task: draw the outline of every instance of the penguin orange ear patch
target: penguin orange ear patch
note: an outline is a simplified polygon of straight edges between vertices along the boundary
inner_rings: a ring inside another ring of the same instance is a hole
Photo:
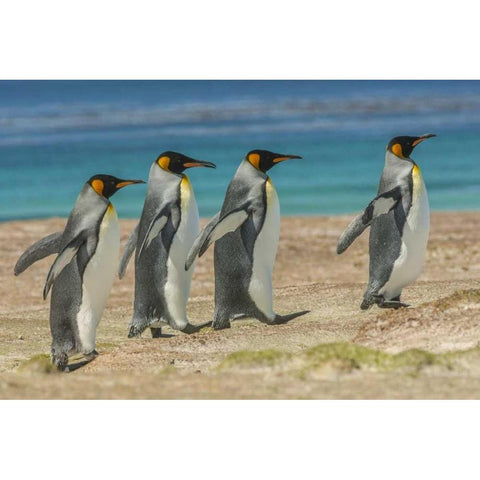
[[[163,169],[169,171],[170,159],[168,156],[162,156],[157,160],[157,164]]]
[[[259,169],[260,157],[260,155],[256,153],[253,153],[248,156],[248,160],[255,168]]]
[[[404,158],[401,144],[397,143],[391,147],[392,154],[393,153],[400,158]]]
[[[98,179],[94,179],[91,184],[92,188],[96,191],[97,194],[102,195],[103,195],[104,184],[102,180]]]

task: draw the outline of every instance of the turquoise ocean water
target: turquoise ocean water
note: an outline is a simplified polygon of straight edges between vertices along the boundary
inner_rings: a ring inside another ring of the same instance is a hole
[[[228,182],[247,151],[257,148],[302,155],[304,160],[286,162],[271,169],[271,176],[279,192],[282,215],[338,214],[359,211],[374,197],[383,166],[386,142],[393,136],[434,133],[439,136],[420,145],[412,156],[421,166],[433,210],[478,210],[480,206],[480,81],[99,81],[0,81],[0,221],[68,215],[84,182],[94,173],[107,173],[126,178],[147,178],[151,163],[163,150],[177,150],[195,158],[216,162],[218,169],[193,169],[189,172],[202,216],[211,216],[220,208]],[[146,186],[134,186],[119,193],[112,199],[121,217],[138,217],[142,208]]]

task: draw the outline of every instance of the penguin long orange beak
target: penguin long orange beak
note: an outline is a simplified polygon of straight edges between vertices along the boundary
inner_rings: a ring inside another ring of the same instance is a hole
[[[184,168],[201,167],[216,168],[216,166],[214,163],[210,162],[195,160],[192,159],[183,163]]]
[[[412,147],[416,147],[419,144],[425,140],[429,138],[436,137],[436,135],[434,134],[426,134],[421,136],[420,136],[412,143]]]
[[[119,182],[116,185],[117,190],[129,185],[135,184],[139,184],[146,183],[142,180],[123,180]]]
[[[278,163],[282,162],[286,160],[293,159],[302,159],[302,157],[297,155],[283,155],[276,157],[273,161],[273,163]]]

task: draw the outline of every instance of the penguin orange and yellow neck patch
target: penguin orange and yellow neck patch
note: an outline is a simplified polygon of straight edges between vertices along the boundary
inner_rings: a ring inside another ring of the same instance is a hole
[[[412,176],[414,180],[419,179],[421,179],[421,171],[418,165],[416,164],[414,164],[412,171]]]
[[[101,224],[101,229],[102,229],[109,225],[113,222],[118,221],[118,219],[116,211],[111,201],[108,205]]]
[[[268,200],[275,192],[275,188],[272,181],[270,177],[268,177],[266,183],[266,194]]]
[[[181,181],[181,186],[180,184],[181,192],[181,199],[183,207],[186,207],[190,202],[191,197],[193,192],[191,184],[187,175],[184,175]]]
[[[412,171],[413,194],[414,198],[416,198],[423,193],[425,188],[424,185],[422,176],[421,171],[418,165],[414,164]]]

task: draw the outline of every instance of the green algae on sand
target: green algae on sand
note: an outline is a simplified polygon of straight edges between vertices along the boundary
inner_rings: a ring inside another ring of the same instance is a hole
[[[437,354],[418,349],[410,349],[394,354],[347,342],[337,342],[321,344],[294,354],[277,350],[250,351],[246,350],[235,352],[227,356],[224,361],[219,364],[218,369],[223,370],[239,367],[257,367],[266,366],[271,367],[283,363],[291,373],[302,376],[311,369],[318,369],[331,362],[335,362],[346,370],[362,369],[380,373],[387,373],[393,371],[397,371],[409,374],[417,374],[422,368],[435,365],[451,370],[455,367],[455,361],[469,355],[475,355],[480,353],[480,346],[471,349]]]

